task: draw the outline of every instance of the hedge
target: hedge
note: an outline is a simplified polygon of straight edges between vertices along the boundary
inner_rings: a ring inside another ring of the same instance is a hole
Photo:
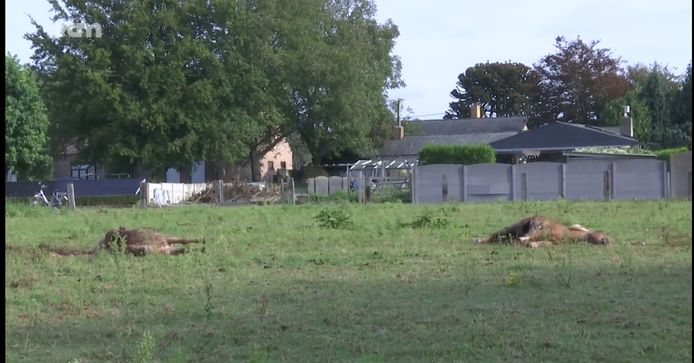
[[[424,146],[419,153],[419,160],[421,165],[434,164],[460,164],[467,165],[485,163],[495,163],[495,149],[486,144],[447,145],[439,144],[430,144]]]
[[[663,149],[655,152],[657,156],[658,159],[662,160],[669,161],[670,156],[673,154],[677,154],[677,153],[689,151],[688,147],[679,147],[677,148]]]

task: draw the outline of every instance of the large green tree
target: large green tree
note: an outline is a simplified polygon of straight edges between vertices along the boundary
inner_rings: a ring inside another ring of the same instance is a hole
[[[346,149],[368,149],[379,141],[378,125],[387,121],[384,92],[398,78],[399,62],[390,53],[397,30],[393,24],[380,25],[373,18],[373,3],[366,0],[231,0],[208,2],[98,0],[87,3],[77,0],[51,1],[56,11],[55,20],[101,24],[103,37],[97,38],[50,37],[39,25],[35,33],[28,36],[36,48],[34,62],[40,74],[49,108],[56,121],[54,129],[57,150],[69,143],[77,143],[87,159],[132,165],[139,163],[161,170],[166,167],[186,167],[196,160],[219,162],[251,162],[254,178],[259,175],[258,160],[287,135],[298,134],[317,162],[327,155]]]
[[[7,177],[10,171],[16,172],[21,179],[45,178],[50,170],[51,159],[48,154],[47,143],[47,132],[49,124],[47,112],[29,68],[20,64],[16,56],[5,55],[5,118],[6,130],[5,177]]]
[[[480,103],[483,113],[483,117],[499,117],[506,116],[527,115],[532,112],[533,104],[540,80],[539,73],[533,69],[521,63],[490,63],[479,63],[469,68],[458,76],[457,87],[449,94],[457,100],[450,103],[450,108],[443,117],[448,119],[471,117],[470,106],[474,103]]]
[[[692,66],[690,62],[684,75],[681,85],[673,98],[672,111],[672,128],[675,129],[673,144],[676,146],[688,146],[691,151],[692,145],[692,105],[693,101],[692,96]]]
[[[563,37],[557,37],[555,43],[557,51],[544,57],[534,66],[541,75],[540,91],[536,103],[536,108],[531,123],[536,124],[558,120],[593,125],[600,125],[601,113],[608,102],[625,95],[629,88],[629,83],[621,66],[621,59],[612,57],[608,48],[598,48],[599,41],[584,42],[580,37],[573,41],[568,41]]]
[[[314,165],[343,154],[371,155],[382,140],[389,135],[394,117],[387,107],[386,90],[403,84],[400,78],[400,60],[391,54],[398,31],[396,26],[389,21],[380,25],[375,18],[375,6],[371,0],[305,0],[295,2],[293,6],[287,6],[289,19],[285,21],[289,30],[286,38],[287,46],[295,51],[288,55],[289,83],[291,91],[290,99],[293,124],[312,155]]]
[[[35,48],[34,63],[40,75],[45,98],[54,121],[52,130],[55,152],[60,152],[68,143],[74,143],[80,148],[83,158],[92,161],[102,161],[112,165],[129,165],[140,164],[160,171],[167,167],[185,167],[200,159],[237,160],[246,153],[245,137],[252,125],[243,105],[236,102],[238,73],[225,72],[220,55],[213,46],[219,33],[229,32],[226,22],[208,3],[148,0],[115,2],[104,0],[91,2],[50,0],[55,12],[54,21],[81,22],[102,25],[102,37],[52,37],[36,24],[37,32],[28,35]]]
[[[689,69],[682,80],[665,67],[655,63],[651,66],[637,65],[628,68],[628,76],[630,83],[630,89],[626,95],[608,103],[601,116],[603,124],[616,124],[621,117],[621,108],[625,105],[631,106],[631,116],[634,121],[635,136],[642,146],[651,149],[657,149],[691,145],[691,77]],[[687,77],[689,77],[689,86],[687,86]]]

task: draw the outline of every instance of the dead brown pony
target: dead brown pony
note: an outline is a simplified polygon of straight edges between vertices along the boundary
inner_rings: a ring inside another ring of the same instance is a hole
[[[122,249],[127,252],[137,256],[153,253],[161,253],[171,255],[177,255],[185,252],[184,248],[173,246],[176,244],[183,245],[193,243],[204,243],[204,240],[186,238],[182,237],[167,235],[151,229],[128,229],[121,227],[117,230],[109,230],[105,235],[92,250],[94,254],[101,250]],[[125,242],[125,246],[121,245]]]
[[[611,239],[602,231],[591,231],[579,225],[566,226],[559,222],[539,215],[535,215],[515,223],[492,234],[486,238],[473,240],[474,242],[481,243],[507,242],[512,243],[519,243],[526,246],[534,248],[546,245],[558,244],[564,241],[584,241],[591,244],[602,245],[607,245],[611,243]]]

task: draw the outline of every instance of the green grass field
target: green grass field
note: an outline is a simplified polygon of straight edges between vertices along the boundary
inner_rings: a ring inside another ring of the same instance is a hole
[[[424,205],[394,203],[232,207],[198,206],[143,209],[83,208],[71,213],[6,204],[5,256],[6,356],[8,362],[267,362],[393,361],[402,362],[455,361],[478,362],[689,362],[692,358],[692,201],[554,202]],[[104,253],[97,256],[61,257],[37,250],[39,243],[70,247],[90,248],[108,228],[121,227],[152,227],[170,234],[205,238],[207,243],[184,255],[136,257]],[[608,247],[574,244],[534,249],[503,245],[487,246],[473,245],[469,241],[534,213],[608,232],[617,242]],[[333,223],[337,230],[320,226]]]

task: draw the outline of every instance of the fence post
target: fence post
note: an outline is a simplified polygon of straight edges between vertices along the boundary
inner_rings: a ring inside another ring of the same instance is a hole
[[[468,198],[467,191],[467,185],[466,181],[467,177],[467,167],[468,166],[464,165],[461,167],[462,175],[461,182],[462,190],[461,195],[462,193],[462,202],[466,202]]]
[[[510,196],[511,201],[517,201],[515,177],[516,173],[516,165],[512,164],[510,168]]]
[[[442,198],[443,202],[447,202],[448,200],[448,185],[447,174],[443,174],[442,179]]]
[[[74,188],[74,184],[72,183],[68,183],[67,186],[67,191],[68,203],[69,207],[72,211],[76,209],[75,197]]]
[[[217,180],[213,182],[213,187],[215,192],[216,202],[217,205],[222,205],[224,201],[223,182],[223,180]]]
[[[566,198],[567,195],[566,190],[566,163],[562,163],[561,166],[561,196],[562,198]]]
[[[417,166],[413,166],[412,171],[408,171],[409,175],[409,180],[411,197],[411,201],[412,205],[417,203],[416,196],[415,184],[416,184],[415,180],[417,171]]]
[[[688,192],[687,190],[688,195],[688,199],[691,200],[692,196],[692,172],[691,169],[688,173]]]
[[[366,181],[363,176],[359,178],[359,203],[364,203],[364,194],[367,194],[363,191],[366,189]]]
[[[295,188],[294,178],[291,178],[291,193],[292,203],[293,205],[296,203],[296,199]]]
[[[525,172],[521,174],[521,197],[523,201],[527,201],[528,199],[528,195],[527,191],[528,187],[527,180],[527,172],[526,174]]]
[[[609,201],[610,193],[610,175],[609,170],[604,170],[603,175],[603,193],[604,199],[605,201]]]
[[[147,208],[148,206],[149,197],[148,182],[144,181],[140,183],[141,206],[143,208]]]
[[[614,200],[616,197],[616,184],[617,186],[616,179],[616,166],[615,162],[611,162],[609,171],[610,177],[610,187],[611,185],[610,192],[610,200]]]

